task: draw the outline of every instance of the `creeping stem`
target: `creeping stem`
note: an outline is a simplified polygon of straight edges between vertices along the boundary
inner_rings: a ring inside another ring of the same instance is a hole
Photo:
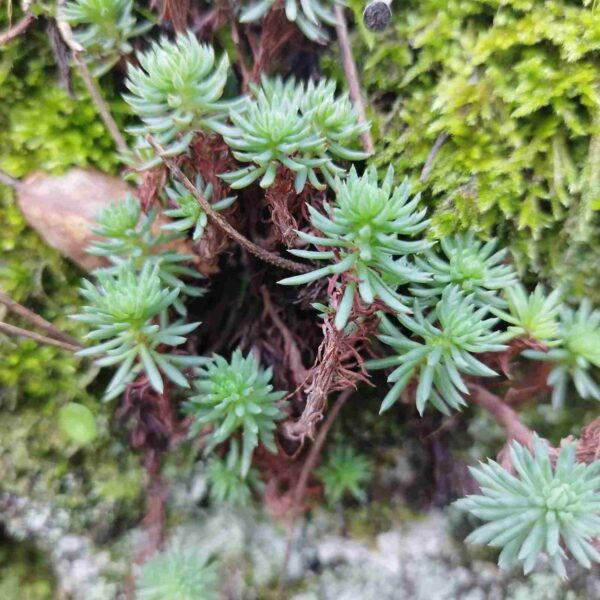
[[[209,218],[231,238],[252,254],[263,261],[274,265],[280,268],[299,273],[306,273],[312,269],[311,267],[282,257],[256,245],[245,237],[233,227],[224,217],[214,210],[212,206],[196,188],[193,184],[185,175],[173,160],[164,155],[164,149],[154,140],[152,136],[148,135],[146,139],[158,154],[171,173],[196,199]]]

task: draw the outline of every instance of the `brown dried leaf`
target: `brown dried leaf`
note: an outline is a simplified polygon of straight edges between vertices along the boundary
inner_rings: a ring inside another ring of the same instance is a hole
[[[123,199],[134,190],[120,179],[92,169],[75,168],[63,175],[53,176],[43,173],[35,173],[18,186],[17,201],[28,223],[46,242],[85,270],[89,271],[108,264],[105,258],[87,254],[86,249],[92,241],[100,238],[89,230],[95,224],[95,217],[110,204]],[[193,254],[192,241],[184,238],[165,245],[178,252],[186,254]],[[198,258],[193,261],[196,268],[205,275],[214,271],[210,264],[205,264]],[[159,216],[153,228],[156,232],[162,223],[169,222],[165,217]]]
[[[51,246],[86,270],[90,270],[106,264],[105,259],[87,254],[85,250],[96,237],[88,229],[94,222],[94,217],[109,204],[124,198],[132,189],[118,178],[110,176],[94,170],[76,168],[59,177],[38,172],[27,178],[18,189],[17,200],[28,224]]]

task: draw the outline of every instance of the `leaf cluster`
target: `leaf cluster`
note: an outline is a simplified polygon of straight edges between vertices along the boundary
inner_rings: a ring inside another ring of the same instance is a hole
[[[91,329],[84,339],[92,341],[92,345],[78,352],[78,356],[98,356],[96,363],[100,366],[119,365],[104,394],[107,400],[119,395],[139,372],[144,370],[152,386],[157,392],[162,393],[164,386],[162,373],[175,384],[184,387],[189,387],[186,377],[182,374],[181,369],[202,364],[206,359],[164,351],[164,346],[174,348],[184,343],[187,335],[197,327],[199,323],[168,322],[167,309],[171,308],[180,292],[179,288],[166,288],[159,277],[159,266],[146,263],[138,273],[131,265],[126,264],[113,271],[101,270],[96,273],[96,286],[84,278],[81,293],[87,303],[79,314],[73,315],[73,319],[83,322]]]
[[[228,56],[224,53],[217,65],[214,47],[200,42],[192,32],[178,33],[173,42],[165,38],[153,43],[148,50],[136,56],[140,66],[129,66],[126,84],[130,93],[124,95],[124,99],[144,124],[131,130],[140,135],[152,134],[158,143],[166,147],[167,154],[173,156],[186,150],[196,129],[211,131],[218,129],[232,103],[222,99],[227,80],[229,68]]]
[[[276,451],[274,436],[277,421],[285,415],[277,403],[286,395],[284,391],[274,391],[271,384],[272,374],[271,368],[262,370],[253,355],[244,356],[238,348],[233,354],[230,361],[219,355],[215,355],[200,369],[195,384],[197,394],[189,398],[185,405],[186,412],[193,420],[189,435],[195,435],[205,426],[212,426],[212,430],[206,439],[206,453],[210,451],[239,432],[242,434],[241,458],[239,471],[244,478],[249,471],[253,453],[259,442],[272,452]]]
[[[171,547],[164,551],[157,553],[145,562],[136,578],[136,597],[142,600],[165,600],[169,598],[175,600],[215,600],[219,599],[218,584],[218,575],[215,565],[210,563],[192,547]]]
[[[515,283],[516,275],[511,265],[505,263],[507,249],[497,249],[498,242],[494,239],[484,242],[477,240],[472,232],[465,235],[460,234],[440,239],[441,256],[432,250],[427,250],[422,257],[417,256],[415,262],[425,272],[431,273],[431,280],[425,288],[415,288],[413,294],[425,299],[438,296],[450,285],[456,285],[466,293],[472,294],[480,305],[501,306],[505,304],[498,292]]]
[[[261,86],[252,86],[253,97],[245,97],[240,105],[229,111],[233,127],[220,128],[225,140],[237,160],[251,165],[221,176],[235,189],[244,188],[260,178],[260,187],[269,188],[274,183],[279,167],[286,167],[295,174],[295,187],[297,194],[302,191],[307,181],[317,189],[324,189],[325,185],[319,178],[319,173],[332,186],[335,176],[344,176],[345,170],[333,161],[338,157],[345,160],[360,160],[366,158],[366,154],[355,148],[360,134],[368,128],[368,124],[359,124],[356,111],[350,103],[346,94],[335,96],[335,82],[328,81],[301,83],[292,78],[285,80],[263,78]]]
[[[425,239],[411,239],[426,229],[429,223],[425,218],[425,210],[419,206],[420,196],[410,197],[410,186],[407,180],[400,186],[393,187],[394,169],[390,167],[383,182],[379,185],[376,171],[370,167],[360,178],[353,167],[346,181],[339,180],[335,182],[335,200],[332,204],[324,203],[325,216],[312,206],[307,205],[313,226],[322,233],[323,237],[298,231],[299,239],[326,250],[289,250],[292,254],[306,258],[330,261],[329,265],[308,273],[284,279],[280,283],[284,285],[294,285],[305,284],[325,276],[347,274],[348,278],[344,284],[343,297],[337,310],[336,327],[341,330],[346,326],[349,316],[358,296],[368,305],[378,299],[393,311],[409,312],[406,301],[397,291],[399,286],[407,283],[426,282],[429,278],[428,274],[419,270],[405,257],[428,248],[429,244]]]
[[[547,296],[542,285],[538,284],[532,293],[528,295],[525,289],[520,283],[509,287],[504,290],[505,299],[507,304],[507,311],[493,307],[491,311],[509,325],[503,337],[507,340],[517,337],[522,337],[541,342],[548,346],[557,345],[558,327],[558,317],[564,308],[561,302],[561,295],[560,290],[554,290]]]
[[[172,207],[163,211],[164,215],[172,219],[172,222],[160,225],[162,230],[168,232],[186,232],[192,229],[192,238],[195,242],[201,238],[208,221],[208,217],[193,194],[189,192],[179,181],[175,181],[165,187],[165,193]],[[206,186],[202,177],[199,173],[195,179],[194,185],[199,194],[203,196],[209,203],[212,199],[213,187],[209,182]],[[227,197],[212,203],[213,210],[221,211],[231,206],[235,201],[236,197]]]
[[[418,301],[413,304],[413,315],[397,314],[397,320],[412,334],[409,338],[386,317],[382,317],[380,340],[394,349],[395,355],[378,360],[369,361],[366,366],[373,368],[395,367],[387,380],[394,384],[382,402],[381,412],[385,411],[395,403],[414,375],[418,375],[416,398],[417,411],[422,414],[428,401],[445,414],[450,414],[449,408],[459,409],[466,404],[462,395],[470,393],[460,374],[484,377],[493,376],[497,374],[474,355],[488,352],[497,352],[506,348],[501,342],[501,332],[493,330],[498,319],[488,317],[489,307],[477,305],[474,294],[465,295],[458,286],[449,286],[444,289],[441,299],[432,310],[425,315]]]
[[[364,502],[366,498],[364,487],[372,477],[373,466],[371,462],[366,456],[356,453],[351,447],[343,445],[335,447],[327,453],[324,463],[317,469],[316,473],[323,482],[325,495],[329,504],[334,505],[338,503],[348,494],[358,501]]]
[[[248,506],[251,500],[252,490],[261,490],[263,486],[256,471],[251,467],[243,477],[241,470],[240,457],[237,440],[233,439],[225,459],[213,458],[208,463],[206,474],[210,492],[210,499],[216,505],[227,504],[233,506]]]
[[[131,53],[133,49],[129,39],[142,35],[154,25],[146,21],[139,22],[133,13],[133,0],[72,0],[59,9],[60,18],[72,25],[77,26],[74,32],[75,39],[87,52],[90,60],[94,66],[94,75],[99,76],[110,70],[121,57]]]
[[[594,368],[600,367],[600,311],[592,309],[591,303],[585,298],[577,310],[565,306],[561,306],[557,338],[548,352],[536,350],[527,350],[523,352],[524,356],[537,360],[553,362],[555,366],[548,377],[548,384],[553,386],[552,401],[554,408],[563,407],[566,398],[569,381],[572,380],[579,395],[583,398],[592,398],[600,401],[600,386],[595,380],[590,373]]]
[[[600,554],[591,543],[593,537],[600,534],[600,498],[598,494],[600,486],[600,460],[588,465],[576,462],[576,444],[567,444],[561,448],[555,468],[551,463],[546,445],[537,436],[533,441],[534,453],[514,441],[511,448],[511,460],[517,475],[511,474],[491,459],[470,471],[481,487],[481,494],[468,496],[456,502],[456,506],[489,523],[478,528],[467,538],[468,542],[502,548],[498,565],[505,570],[521,562],[526,574],[532,571],[541,553],[546,553],[553,570],[562,577],[567,578],[563,560],[566,556],[565,548],[585,569],[600,561]]]
[[[295,23],[305,36],[312,41],[324,43],[329,39],[325,26],[335,26],[335,18],[332,10],[333,0],[284,0],[284,11],[287,19]],[[261,20],[275,4],[277,0],[256,0],[245,5],[241,10],[239,18],[240,23],[249,23]]]
[[[173,299],[174,306],[181,316],[185,316],[186,309],[181,296],[201,297],[204,293],[204,289],[185,280],[198,280],[203,277],[199,272],[183,264],[193,259],[195,255],[179,252],[168,244],[185,239],[180,232],[165,234],[161,233],[156,221],[157,213],[153,208],[147,213],[143,213],[139,202],[130,194],[124,200],[111,204],[96,217],[96,225],[91,230],[101,238],[93,241],[87,251],[91,254],[107,257],[113,266],[103,269],[115,273],[121,265],[130,265],[135,269],[139,270],[146,264],[157,266],[157,273],[160,280],[164,285],[181,291],[181,295]],[[162,229],[178,229],[175,223],[162,223]]]

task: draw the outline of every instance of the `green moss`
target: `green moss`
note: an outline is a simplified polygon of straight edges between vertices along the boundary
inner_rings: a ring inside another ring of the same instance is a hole
[[[0,289],[76,337],[82,332],[80,327],[68,318],[79,304],[77,285],[80,274],[78,270],[70,265],[55,251],[47,247],[35,233],[28,228],[9,193],[0,190],[0,219],[4,225],[2,238],[0,242]],[[74,399],[84,400],[87,396],[82,380],[87,378],[90,367],[66,351],[48,346],[41,346],[30,340],[17,340],[0,335],[0,402],[13,406],[17,397],[23,402],[51,398],[59,404]],[[20,326],[28,326],[18,320],[7,319]]]
[[[113,410],[99,403],[94,390],[95,367],[66,351],[19,338],[0,335],[0,477],[3,489],[43,500],[70,510],[75,528],[106,527],[137,510],[142,478],[137,456],[131,453],[122,434],[108,433]],[[115,171],[119,163],[112,141],[80,81],[75,75],[75,96],[71,98],[57,83],[57,71],[41,19],[33,28],[1,50],[0,63],[0,167],[18,178],[37,170],[58,173],[74,166],[92,165],[104,171]],[[0,221],[3,225],[0,241],[0,289],[76,338],[81,338],[84,329],[68,317],[81,305],[77,289],[82,272],[48,246],[27,226],[10,189],[0,186]],[[62,433],[58,426],[59,409],[71,400],[84,404],[96,416],[100,436],[89,446],[82,450]],[[113,81],[109,75],[103,81],[102,88],[118,121],[123,122],[126,110]],[[0,305],[0,319],[29,328],[28,324],[8,313]]]
[[[12,41],[0,54],[0,127],[3,133],[0,139],[0,167],[17,178],[38,170],[58,173],[74,166],[94,165],[105,171],[114,171],[119,163],[112,140],[97,112],[96,108],[75,71],[73,71],[74,89],[73,97],[59,85],[57,70],[43,26],[41,20],[27,34]],[[109,75],[102,83],[102,90],[118,123],[123,125],[127,112],[126,106],[115,87],[115,83]]]
[[[598,111],[600,77],[596,66],[600,48],[600,22],[591,2],[568,0],[478,0],[408,0],[395,6],[393,23],[386,33],[376,36],[359,29],[354,39],[355,56],[360,57],[361,80],[370,99],[377,152],[372,161],[382,167],[392,163],[401,177],[407,171],[417,180],[439,135],[448,135],[433,162],[425,190],[434,212],[433,235],[440,236],[458,229],[472,229],[484,236],[498,233],[509,242],[522,270],[568,282],[576,293],[598,295],[597,280],[577,273],[590,273],[589,262],[580,258],[592,251],[584,245],[597,237],[595,210],[600,207],[600,135]],[[364,3],[351,0],[358,19]],[[330,57],[325,67],[339,73],[339,67]]]
[[[4,600],[51,600],[53,596],[53,585],[54,577],[48,564],[36,550],[26,543],[15,544],[0,537],[0,597]]]
[[[380,533],[391,529],[399,524],[417,520],[423,518],[423,513],[416,512],[406,506],[384,502],[369,502],[368,504],[353,508],[347,508],[344,513],[347,532],[350,537],[354,539],[372,540]]]
[[[12,412],[4,410],[0,422],[0,436],[3,441],[0,451],[0,475],[3,491],[14,493],[45,501],[50,500],[53,506],[64,508],[71,514],[73,530],[85,530],[92,526],[109,527],[120,518],[129,518],[133,506],[137,510],[137,503],[142,487],[142,477],[136,456],[128,451],[125,442],[119,443],[109,429],[109,417],[100,415],[98,406],[90,402],[90,408],[98,417],[99,437],[84,449],[69,441],[57,426],[56,404],[51,398],[33,407]],[[102,522],[97,520],[102,516],[110,513],[110,519],[102,518]]]

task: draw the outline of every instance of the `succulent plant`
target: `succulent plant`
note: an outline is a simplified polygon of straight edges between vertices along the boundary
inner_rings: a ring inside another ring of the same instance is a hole
[[[207,562],[206,558],[201,556],[191,547],[172,547],[151,557],[142,567],[140,572],[136,579],[136,599],[141,600],[218,600],[218,576],[215,566]]]
[[[335,322],[338,329],[343,329],[347,322],[357,293],[367,305],[379,299],[393,311],[410,312],[405,300],[396,290],[402,284],[429,281],[429,275],[421,272],[406,260],[406,255],[425,250],[429,245],[428,241],[407,239],[424,230],[430,222],[424,219],[426,210],[419,208],[419,193],[410,200],[410,186],[407,179],[400,187],[393,188],[393,167],[389,168],[383,183],[379,185],[376,171],[372,166],[360,178],[353,167],[345,181],[338,180],[335,187],[336,197],[334,204],[324,204],[326,216],[308,204],[312,225],[326,236],[321,237],[299,231],[298,235],[302,240],[328,250],[289,250],[296,256],[312,259],[330,261],[329,265],[308,273],[284,279],[278,283],[285,285],[296,285],[308,283],[322,277],[345,273],[349,275],[337,313]]]
[[[221,356],[216,355],[201,369],[195,384],[198,394],[190,398],[185,407],[187,413],[193,417],[190,435],[196,435],[204,425],[213,425],[213,430],[206,440],[206,453],[210,452],[214,447],[230,438],[239,430],[242,434],[242,447],[240,469],[242,477],[246,476],[249,470],[253,452],[260,440],[269,451],[275,452],[274,432],[277,422],[284,414],[277,404],[286,394],[281,391],[274,391],[271,384],[272,370],[260,368],[256,359],[253,355],[244,356],[238,348],[233,354],[229,362]]]
[[[332,8],[334,2],[327,0],[285,0],[284,5],[285,14],[288,20],[296,23],[298,27],[307,38],[317,42],[324,42],[329,39],[323,24],[332,26],[336,23]],[[262,18],[275,4],[276,0],[257,0],[244,7],[240,14],[239,20],[243,23],[253,22]]]
[[[440,244],[444,257],[440,257],[432,250],[427,251],[424,258],[416,257],[417,265],[423,270],[430,272],[434,282],[423,288],[413,289],[414,294],[425,299],[439,296],[446,286],[453,284],[458,285],[466,293],[472,294],[479,303],[504,308],[505,302],[497,293],[516,283],[516,275],[512,267],[503,263],[507,253],[505,249],[496,250],[498,240],[491,240],[485,243],[476,239],[472,233],[441,239]]]
[[[600,534],[600,460],[588,465],[576,462],[576,444],[562,445],[554,469],[549,457],[547,446],[536,436],[533,443],[534,453],[514,441],[511,448],[511,459],[517,476],[510,474],[492,460],[470,470],[481,487],[481,494],[468,496],[456,502],[458,507],[488,522],[473,532],[467,539],[468,543],[483,544],[502,549],[499,559],[499,567],[507,569],[521,562],[526,574],[532,571],[540,554],[546,553],[551,567],[560,577],[567,578],[563,560],[566,556],[565,547],[584,568],[590,568],[592,563],[600,562],[600,554],[591,543],[592,538]]]
[[[81,292],[87,303],[80,314],[72,315],[73,319],[86,323],[92,330],[84,337],[95,344],[78,352],[79,356],[99,356],[96,362],[100,367],[119,365],[107,389],[105,397],[109,399],[117,396],[139,371],[145,371],[151,385],[160,394],[163,390],[163,378],[161,372],[174,383],[182,387],[189,387],[187,380],[180,369],[205,363],[206,359],[165,352],[162,348],[179,346],[186,341],[185,335],[196,329],[199,323],[178,323],[168,324],[166,312],[180,292],[178,288],[169,289],[163,285],[159,276],[159,266],[147,263],[138,274],[129,264],[119,267],[115,272],[97,271],[97,286],[84,279]]]
[[[350,161],[364,160],[369,156],[366,152],[355,148],[361,134],[369,130],[369,124],[359,122],[357,111],[352,105],[346,92],[336,97],[336,84],[334,80],[323,79],[316,83],[312,80],[299,88],[300,108],[302,114],[309,116],[314,132],[325,139],[328,153],[339,158]]]
[[[158,276],[164,285],[178,289],[187,296],[198,297],[204,295],[204,288],[189,283],[182,278],[197,280],[203,277],[199,272],[183,264],[193,259],[195,255],[180,253],[164,245],[179,239],[180,233],[165,235],[154,232],[157,213],[153,210],[146,214],[142,213],[139,202],[129,194],[123,201],[111,204],[96,217],[97,226],[91,230],[102,239],[95,240],[87,250],[91,254],[107,257],[113,266],[106,269],[114,273],[120,266],[128,264],[139,270],[146,264],[158,265]],[[186,309],[180,297],[175,297],[174,306],[181,315],[186,315]]]
[[[504,293],[508,306],[508,311],[492,308],[492,312],[510,325],[503,337],[508,340],[517,337],[525,337],[542,342],[547,345],[553,345],[557,343],[556,339],[558,335],[558,315],[562,308],[561,302],[560,291],[556,290],[546,296],[543,286],[538,285],[532,293],[528,295],[523,286],[519,284],[505,288]]]
[[[372,478],[372,463],[365,456],[358,454],[349,446],[337,446],[328,453],[324,463],[316,472],[323,482],[326,499],[331,505],[340,502],[347,493],[358,501],[366,501],[366,495],[363,486]]]
[[[207,466],[207,480],[209,485],[211,501],[216,505],[228,504],[238,506],[248,506],[251,500],[251,489],[261,489],[262,485],[255,470],[251,467],[244,477],[240,474],[241,468],[237,440],[233,440],[231,446],[225,459],[212,458]]]
[[[176,207],[165,210],[164,214],[173,219],[173,222],[161,225],[164,231],[170,231],[183,232],[193,228],[192,239],[197,240],[201,238],[208,221],[207,216],[195,197],[178,181],[174,181],[171,186],[166,186],[165,191],[168,198]],[[212,184],[205,185],[202,177],[198,174],[195,179],[195,187],[207,201],[211,201],[213,190]],[[236,197],[227,197],[212,203],[212,208],[216,211],[224,210],[232,205],[235,201]]]
[[[158,143],[165,147],[166,155],[175,155],[186,151],[196,129],[211,131],[218,127],[227,116],[227,111],[238,102],[221,100],[227,80],[229,64],[227,55],[223,55],[218,65],[215,64],[215,52],[211,45],[199,43],[192,31],[178,34],[173,42],[165,38],[152,44],[149,50],[138,55],[139,67],[130,66],[126,83],[130,93],[123,96],[135,113],[143,122],[143,126],[132,129],[133,133],[143,135],[151,133]]]
[[[552,403],[555,408],[562,407],[565,400],[568,383],[571,378],[577,391],[582,398],[592,398],[600,401],[600,387],[590,374],[591,370],[600,366],[600,311],[592,309],[591,303],[586,299],[580,305],[578,311],[568,307],[563,307],[560,312],[560,321],[557,345],[546,352],[535,350],[525,350],[522,355],[532,359],[556,363],[548,378],[548,384],[553,386]]]
[[[307,180],[318,189],[325,188],[317,176],[316,169],[338,170],[326,153],[325,139],[319,136],[313,131],[309,117],[300,113],[300,100],[298,96],[290,93],[272,93],[278,88],[270,88],[267,94],[264,89],[254,88],[256,98],[245,98],[241,106],[231,111],[230,117],[234,127],[220,129],[225,141],[232,150],[236,160],[251,165],[235,171],[220,175],[234,189],[244,188],[260,178],[260,187],[267,188],[274,184],[279,166],[285,166],[296,174],[295,184],[296,192],[302,191]]]
[[[152,23],[143,21],[139,23],[133,13],[133,0],[72,0],[59,9],[59,17],[70,24],[76,26],[74,33],[75,40],[85,48],[94,67],[94,75],[99,76],[106,72],[124,55],[131,53],[133,49],[129,40],[145,32],[152,27]]]
[[[380,413],[390,408],[414,376],[419,376],[415,403],[421,415],[428,401],[445,414],[449,414],[449,408],[459,409],[465,402],[461,394],[470,393],[460,373],[485,377],[496,376],[495,372],[474,356],[479,353],[502,351],[505,347],[500,343],[501,333],[492,329],[499,319],[487,318],[488,308],[476,305],[473,295],[466,295],[456,286],[449,286],[443,291],[441,300],[436,305],[433,313],[425,315],[422,308],[416,300],[413,306],[414,315],[397,314],[397,318],[402,326],[422,341],[408,337],[386,317],[382,317],[380,340],[395,350],[394,356],[366,362],[366,367],[373,369],[395,367],[387,381],[394,384],[383,400]]]
[[[335,176],[344,177],[345,170],[334,162],[334,157],[346,160],[362,160],[369,155],[355,148],[361,133],[369,129],[368,123],[359,123],[357,112],[352,106],[346,94],[336,97],[336,82],[325,79],[317,83],[312,82],[303,83],[291,78],[286,79],[262,77],[261,86],[251,85],[255,99],[247,98],[242,106],[231,111],[231,118],[234,128],[222,127],[221,131],[236,158],[252,165],[221,176],[235,188],[246,187],[261,177],[260,185],[266,189],[274,183],[278,167],[283,166],[290,169],[296,174],[295,187],[297,193],[301,192],[307,180],[316,188],[321,189],[325,186],[319,179],[317,170],[330,185],[335,185]]]

